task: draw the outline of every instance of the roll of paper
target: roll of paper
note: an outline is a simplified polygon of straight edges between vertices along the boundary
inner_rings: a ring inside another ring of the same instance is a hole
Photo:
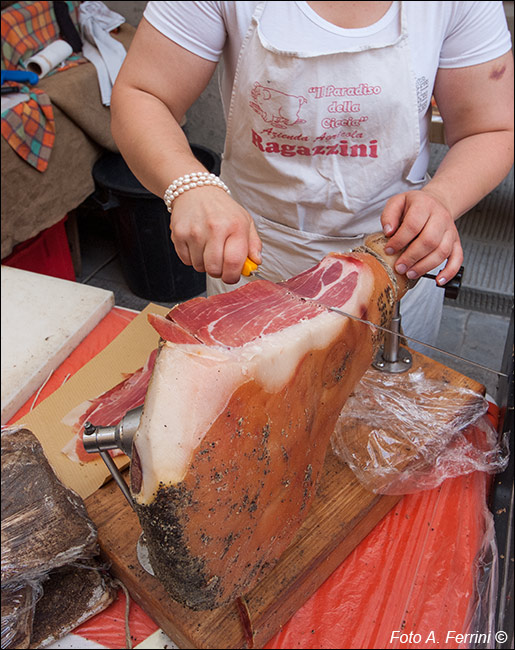
[[[28,70],[37,74],[41,78],[64,61],[67,57],[71,55],[73,51],[71,46],[65,40],[56,40],[35,55],[29,58],[26,64]]]

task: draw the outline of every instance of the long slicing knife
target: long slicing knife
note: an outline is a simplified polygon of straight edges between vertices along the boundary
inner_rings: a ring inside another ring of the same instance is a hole
[[[507,374],[493,369],[455,354],[408,336],[401,334],[400,336],[406,340],[443,354],[481,369],[495,374],[501,377],[508,377]],[[329,310],[356,321],[366,324],[371,327],[399,337],[399,333],[392,330],[376,324],[372,322],[336,308],[325,305],[324,306]],[[246,277],[254,277],[258,279],[267,280],[262,275],[257,272],[258,264],[247,258],[244,264],[241,274]]]

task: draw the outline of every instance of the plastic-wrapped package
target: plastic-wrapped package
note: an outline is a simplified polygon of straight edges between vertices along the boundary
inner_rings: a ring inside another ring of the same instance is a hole
[[[82,499],[58,480],[46,458],[40,443],[28,429],[4,429],[1,434],[1,489],[2,493],[1,508],[1,529],[2,533],[1,572],[2,584],[21,579],[37,579],[51,570],[80,558],[92,557],[98,552],[96,528],[88,515]]]
[[[103,566],[94,560],[87,563],[75,563],[52,571],[43,584],[43,595],[36,603],[29,648],[37,648],[46,646],[61,638],[79,625],[107,607],[116,598],[116,588],[112,579]]]
[[[38,581],[22,581],[2,586],[1,593],[1,650],[29,648],[32,626],[33,613],[36,602],[43,591]]]
[[[489,403],[480,395],[467,388],[453,386],[447,382],[428,379],[422,371],[396,375],[370,370],[365,374],[346,404],[341,414],[331,442],[334,453],[350,467],[360,481],[367,489],[380,494],[407,494],[436,487],[446,479],[478,470],[493,473],[501,472],[507,464],[507,453],[493,426],[485,416]],[[468,426],[475,422],[473,429]]]
[[[22,422],[25,415],[39,403],[48,397],[67,380],[69,376],[79,369],[103,349],[136,317],[137,313],[122,309],[114,308],[101,322],[81,343],[55,371],[36,396],[32,395],[11,419],[11,423]],[[46,600],[49,595],[49,586],[55,572],[51,572],[49,580],[40,580],[31,582],[37,589],[37,600],[35,612],[33,607],[23,610],[19,608],[15,611],[16,600],[11,601],[10,585],[2,589],[2,647],[14,639],[13,645],[7,645],[4,647],[22,648],[29,647],[27,635],[32,627],[35,642],[51,638],[46,627],[40,626],[37,619],[33,626],[33,616],[44,618],[44,613],[47,606]],[[102,596],[103,607],[112,601],[113,591],[108,576],[102,571],[102,576],[107,585],[109,600]],[[100,607],[91,607],[87,604],[88,620]],[[7,493],[8,487],[7,482],[2,482],[2,494]],[[18,625],[20,630],[25,630],[25,635],[14,635]],[[20,429],[14,425],[11,429],[5,429],[12,433]],[[130,611],[139,609],[133,604]],[[16,613],[19,613],[19,623],[16,622]],[[14,484],[10,487],[23,487],[23,483],[18,486]],[[47,593],[39,597],[44,588]],[[65,629],[62,624],[59,636]],[[80,621],[75,620],[73,626],[78,625]],[[124,631],[118,636],[124,639]],[[27,645],[20,644],[25,639]],[[120,624],[123,629],[123,616]],[[101,612],[95,616],[102,616]],[[81,624],[88,626],[87,622]],[[2,479],[7,478],[3,474]],[[117,645],[111,647],[123,647]]]
[[[1,531],[2,535],[1,564],[2,587],[1,648],[27,648],[58,638],[85,619],[104,608],[114,599],[115,593],[110,579],[101,572],[92,560],[98,552],[96,527],[90,519],[81,498],[59,481],[45,456],[40,443],[29,430],[22,428],[6,428],[1,432]],[[88,570],[88,576],[78,574],[77,561],[81,561]],[[39,618],[33,618],[39,608]]]

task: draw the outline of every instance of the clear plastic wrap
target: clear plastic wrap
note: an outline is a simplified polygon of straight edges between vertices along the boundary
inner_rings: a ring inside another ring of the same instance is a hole
[[[41,584],[37,581],[21,581],[2,586],[1,593],[1,650],[29,648],[33,615],[36,604],[42,593]]]
[[[454,386],[443,380],[428,379],[421,370],[395,375],[371,370],[365,374],[346,404],[339,418],[332,440],[333,451],[342,460],[347,463],[364,486],[375,493],[397,495],[431,489],[441,484],[445,479],[462,475],[477,470],[492,473],[502,471],[507,463],[508,457],[503,441],[499,442],[496,430],[485,415],[489,404],[482,396],[467,388]]]
[[[480,633],[470,637],[469,648],[497,648],[496,637],[496,610],[499,585],[499,556],[495,532],[494,518],[487,506],[487,499],[486,497],[482,509],[484,520],[484,532],[478,552],[475,559],[474,574],[474,589],[470,604],[469,612],[470,622],[469,629]]]

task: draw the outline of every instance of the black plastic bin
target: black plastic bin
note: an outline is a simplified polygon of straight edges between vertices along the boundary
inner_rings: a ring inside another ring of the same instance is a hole
[[[170,216],[162,198],[153,194],[143,187],[130,170],[121,155],[111,153],[105,155],[95,163],[92,173],[97,187],[97,200],[101,195],[103,208],[109,211],[113,219],[123,273],[130,290],[139,297],[159,302],[169,302],[185,300],[205,292],[206,284],[205,274],[196,272],[192,267],[184,265],[177,255],[170,238]],[[208,148],[197,145],[190,145],[197,159],[211,172],[220,174],[220,157]]]

